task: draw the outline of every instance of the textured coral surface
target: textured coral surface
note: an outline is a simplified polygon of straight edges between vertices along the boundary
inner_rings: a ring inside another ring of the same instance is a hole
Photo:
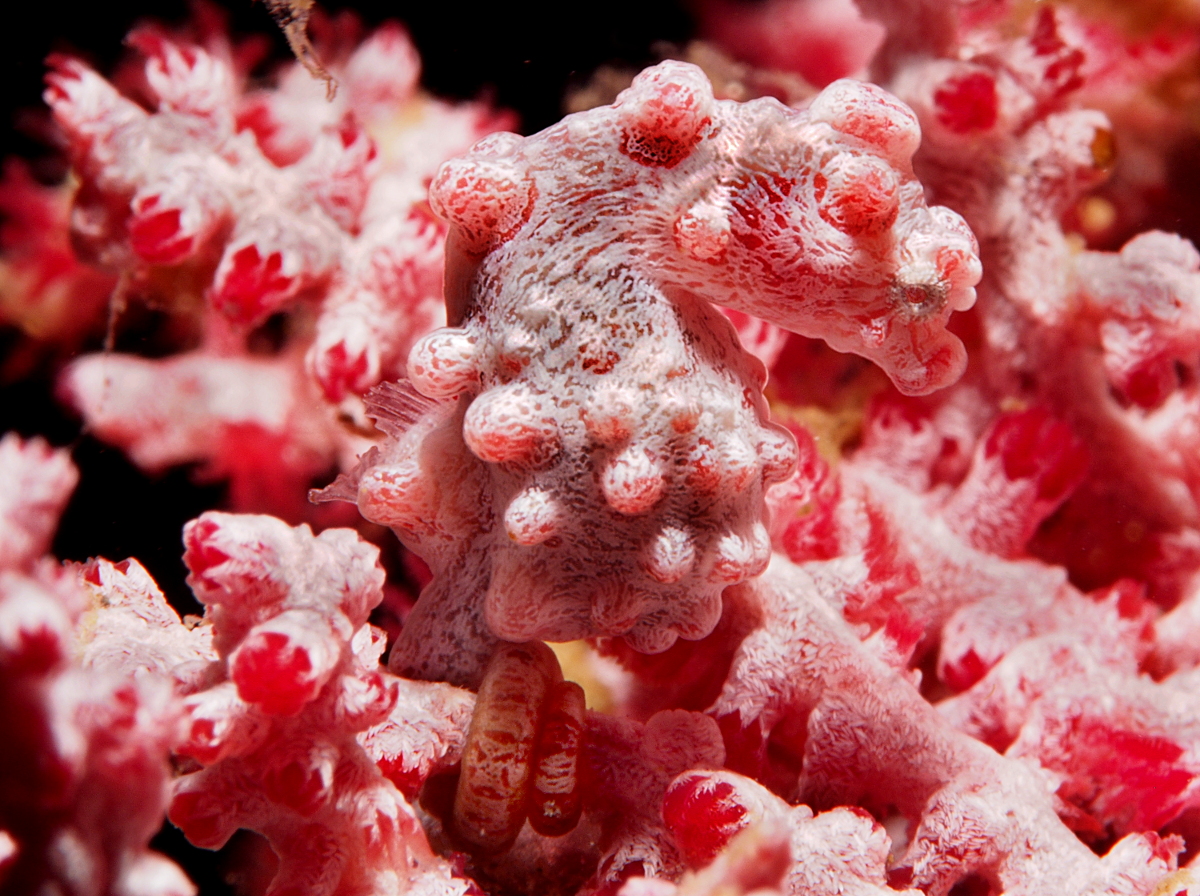
[[[60,51],[48,59],[41,128],[55,148],[5,166],[0,188],[0,412],[0,532],[0,890],[42,896],[534,896],[1200,896],[1200,222],[1191,208],[1200,153],[1200,13],[1192,3],[990,0],[696,0],[688,27],[658,33],[657,5],[591,12],[647,28],[646,45],[581,55],[605,26],[536,52],[523,5],[428,30],[432,10],[413,10],[413,27],[326,14],[299,0],[269,4],[299,59],[278,63],[206,5],[175,25],[139,23],[115,65]],[[577,74],[566,117],[520,99],[511,72],[531,83],[551,59]],[[428,93],[417,47],[431,48],[430,79],[490,66],[499,92]]]

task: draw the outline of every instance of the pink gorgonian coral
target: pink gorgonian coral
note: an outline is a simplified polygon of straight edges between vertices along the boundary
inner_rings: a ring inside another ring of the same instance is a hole
[[[186,699],[189,731],[176,751],[201,767],[178,778],[168,817],[196,844],[210,849],[222,846],[239,827],[265,835],[280,864],[270,892],[299,894],[466,893],[470,882],[452,878],[451,867],[432,853],[413,810],[356,738],[361,732],[387,721],[400,696],[400,685],[378,667],[379,633],[365,624],[369,611],[382,600],[382,577],[375,550],[350,530],[331,529],[315,537],[305,525],[294,529],[271,517],[210,514],[191,522],[185,531],[186,559],[194,592],[207,607],[216,659],[206,686]]]
[[[93,324],[97,289],[118,283],[117,305],[161,310],[153,358],[109,351],[75,360],[58,379],[59,394],[147,471],[190,462],[229,480],[236,508],[272,506],[291,518],[206,511],[185,527],[183,557],[205,616],[180,618],[146,568],[133,559],[59,564],[47,551],[76,475],[64,452],[8,435],[0,448],[0,703],[17,732],[0,740],[0,879],[25,891],[188,894],[189,883],[146,844],[165,814],[197,848],[218,849],[244,894],[747,896],[1199,896],[1200,501],[1200,255],[1184,235],[1163,232],[1161,185],[1187,190],[1166,156],[1199,152],[1183,121],[1199,39],[1195,12],[1147,4],[773,0],[749,11],[714,0],[696,5],[709,43],[626,78],[619,96],[529,136],[492,132],[505,123],[483,104],[449,105],[419,92],[417,54],[398,25],[359,35],[341,18],[313,41],[339,88],[333,100],[296,65],[259,84],[223,33],[137,29],[130,42],[145,64],[108,80],[73,58],[55,58],[47,91],[77,178],[67,245],[63,198],[10,177],[7,196],[28,196],[29,240],[0,231],[19,290],[0,307],[30,335],[45,310],[47,340],[68,343]],[[382,556],[382,528],[337,529],[300,501],[313,478],[345,472],[313,496],[393,530],[410,554]],[[80,332],[50,313],[77,291]],[[786,82],[792,106],[753,95]]]
[[[280,71],[274,89],[253,86],[229,39],[216,32],[197,42],[146,26],[131,34],[130,44],[144,59],[138,86],[149,102],[140,103],[76,58],[54,57],[46,94],[78,181],[70,216],[70,239],[89,263],[81,271],[53,272],[78,302],[87,301],[103,271],[120,273],[119,302],[157,307],[167,320],[156,335],[175,355],[151,359],[107,353],[78,357],[64,373],[59,391],[99,438],[121,447],[146,471],[197,463],[202,477],[230,482],[229,504],[236,510],[268,510],[295,518],[306,516],[304,494],[314,479],[348,466],[365,446],[353,425],[364,426],[358,397],[380,381],[403,374],[405,356],[416,338],[445,322],[441,284],[446,226],[429,213],[425,187],[442,160],[512,119],[479,103],[449,104],[419,91],[420,61],[405,31],[395,23],[382,26],[351,52],[334,53],[327,60],[342,89],[332,104],[297,63]],[[66,242],[65,221],[54,219],[38,229]],[[20,323],[39,312],[33,307],[12,312]],[[49,247],[37,251],[46,267]]]
[[[169,751],[180,731],[181,709],[167,682],[75,660],[77,624],[88,607],[88,596],[72,570],[61,568],[45,554],[61,511],[77,481],[77,473],[65,451],[50,449],[40,438],[25,442],[10,433],[0,440],[0,570],[0,712],[5,732],[0,741],[0,886],[11,893],[55,893],[74,896],[97,893],[191,896],[195,889],[175,864],[146,846],[160,826],[170,789]]]

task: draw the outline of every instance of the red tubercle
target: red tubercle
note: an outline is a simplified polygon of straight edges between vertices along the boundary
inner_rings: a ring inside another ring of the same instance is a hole
[[[470,446],[479,458],[491,463],[522,462],[533,462],[553,453],[556,442],[547,437],[545,428],[534,425],[525,425],[517,420],[507,430],[489,429],[481,427],[472,434]]]
[[[662,86],[662,93],[642,104],[638,109],[636,117],[630,118],[623,127],[619,151],[643,166],[669,169],[676,166],[690,155],[702,138],[703,133],[711,124],[711,117],[698,113],[696,97],[685,86],[668,82]]]
[[[272,801],[286,806],[307,817],[315,813],[326,799],[328,792],[328,788],[320,773],[320,768],[299,759],[295,759],[281,766],[268,769],[263,780],[263,788],[266,795]]]
[[[466,163],[458,164],[452,161],[444,165],[430,184],[430,198],[436,212],[458,226],[464,250],[480,255],[515,235],[530,219],[538,194],[533,182],[511,171]]]
[[[464,440],[473,453],[482,460],[493,463],[519,462],[542,462],[555,454],[561,445],[555,419],[547,414],[532,415],[524,412],[527,393],[493,390],[483,394],[470,405],[463,423]]]
[[[819,94],[810,106],[810,113],[816,121],[824,121],[840,133],[851,136],[868,144],[893,165],[907,165],[920,141],[920,128],[917,118],[911,109],[881,88],[873,84],[846,79],[832,84]]]
[[[694,147],[694,143],[682,142],[667,134],[628,133],[623,136],[620,151],[638,163],[650,167],[673,168],[685,159]]]
[[[295,643],[284,633],[267,631],[254,633],[242,643],[230,658],[229,676],[237,685],[239,696],[247,702],[255,704],[264,712],[274,715],[294,715],[319,692],[319,681],[314,678],[312,660],[305,648]]]
[[[860,236],[881,232],[894,222],[898,207],[895,202],[894,190],[890,195],[890,201],[881,185],[868,182],[861,182],[846,185],[831,195],[831,201],[822,203],[819,209],[821,217],[828,223],[840,231],[852,236]]]
[[[948,78],[935,92],[934,101],[938,121],[953,133],[964,134],[983,132],[991,129],[998,119],[998,99],[995,81],[991,74],[981,71],[975,71]]]
[[[973,252],[959,246],[943,247],[936,253],[936,263],[939,279],[942,283],[953,284],[976,279],[975,268],[978,263],[976,256],[978,249],[971,235]],[[970,334],[961,330],[963,323],[962,319],[970,309],[958,310],[950,320],[958,324],[953,332],[966,342],[972,343],[976,340],[970,339]]]

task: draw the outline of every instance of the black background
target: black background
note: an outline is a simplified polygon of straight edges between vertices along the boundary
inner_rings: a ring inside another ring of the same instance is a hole
[[[564,88],[574,79],[584,79],[599,64],[615,61],[639,63],[651,60],[650,45],[658,40],[683,41],[690,35],[691,25],[683,3],[664,0],[607,0],[603,3],[570,4],[526,1],[483,4],[439,3],[325,2],[321,8],[331,12],[349,8],[357,12],[369,25],[391,18],[406,22],[424,60],[426,87],[443,96],[471,98],[493,90],[498,104],[520,111],[526,132],[536,131],[558,120]],[[120,55],[122,39],[135,22],[147,18],[176,23],[186,19],[190,6],[180,0],[140,0],[122,3],[22,3],[20,27],[7,21],[0,44],[0,76],[5,86],[5,121],[12,121],[14,111],[39,105],[44,58],[49,51],[61,50],[81,52],[103,71]],[[274,33],[278,59],[286,56],[286,46],[277,34],[262,2],[224,0],[216,5],[228,11],[235,33]],[[27,156],[36,147],[14,132],[6,132],[2,148],[6,156],[16,150]]]

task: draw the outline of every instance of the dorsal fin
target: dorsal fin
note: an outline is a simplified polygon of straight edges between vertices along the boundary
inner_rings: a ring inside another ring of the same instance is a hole
[[[366,414],[375,421],[378,428],[393,438],[398,438],[416,422],[442,403],[419,393],[408,379],[380,383],[365,396]]]

